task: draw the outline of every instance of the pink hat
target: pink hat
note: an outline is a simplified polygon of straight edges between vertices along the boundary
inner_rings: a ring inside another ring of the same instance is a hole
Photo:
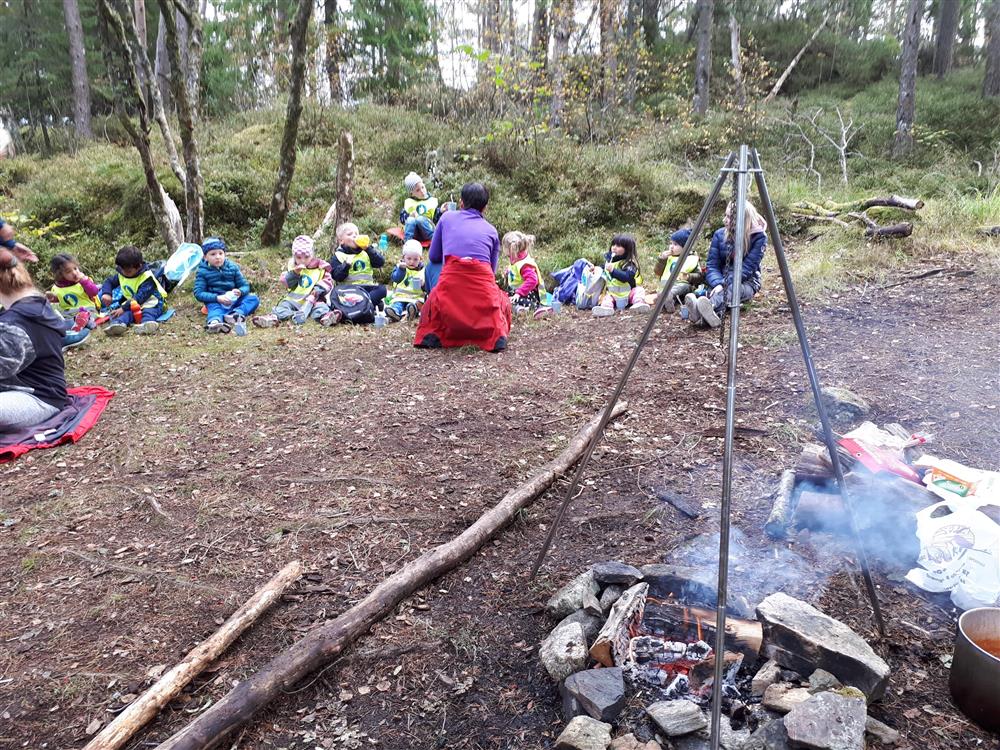
[[[292,241],[292,249],[293,255],[301,255],[314,256],[314,242],[312,238],[306,235],[299,235]]]

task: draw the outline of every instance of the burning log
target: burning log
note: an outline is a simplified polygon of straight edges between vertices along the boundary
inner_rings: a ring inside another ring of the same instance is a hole
[[[590,649],[590,655],[594,660],[607,667],[615,666],[616,663],[623,663],[626,655],[631,634],[642,620],[646,597],[649,586],[645,583],[639,583],[625,591],[612,607],[609,616]]]
[[[688,643],[698,642],[715,643],[716,611],[708,608],[686,605],[680,602],[656,600],[648,596],[641,625],[646,632],[666,639]],[[755,621],[726,617],[726,648],[753,660],[759,655],[763,636],[761,623]]]

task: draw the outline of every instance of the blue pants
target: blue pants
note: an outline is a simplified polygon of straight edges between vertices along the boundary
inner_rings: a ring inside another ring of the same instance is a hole
[[[432,239],[434,230],[434,226],[430,219],[425,216],[413,216],[411,215],[404,224],[404,240],[415,239],[422,242]]]
[[[142,308],[141,313],[143,323],[157,320],[163,314],[164,310],[162,301],[155,306],[148,308]],[[136,323],[130,307],[126,306],[122,314],[116,318],[112,318],[110,324],[124,324],[128,326],[135,325]]]
[[[425,266],[425,281],[426,289],[429,295],[431,291],[437,283],[443,268],[443,263],[434,263],[428,262]]]
[[[207,323],[214,321],[221,321],[226,314],[239,315],[243,317],[248,317],[254,313],[259,307],[260,301],[257,295],[251,293],[241,296],[235,305],[227,306],[217,302],[207,303]]]

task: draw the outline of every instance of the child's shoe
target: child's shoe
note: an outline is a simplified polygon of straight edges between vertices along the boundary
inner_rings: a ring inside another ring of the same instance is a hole
[[[224,328],[224,323],[220,320],[213,320],[206,324],[205,328],[208,333],[222,333]]]
[[[721,326],[721,319],[715,311],[714,306],[710,298],[706,297],[701,297],[697,299],[696,305],[702,320],[712,328],[717,328]]]
[[[406,316],[408,321],[412,321],[416,320],[419,316],[419,311],[415,303],[410,303],[406,305]]]
[[[80,310],[74,318],[74,323],[71,330],[75,332],[78,332],[87,327],[91,319],[91,313],[87,310]]]
[[[388,305],[385,310],[386,315],[392,322],[396,322],[400,321],[402,316],[400,314],[393,306]]]
[[[136,333],[142,335],[153,335],[158,331],[159,323],[155,321],[147,321],[134,326]]]
[[[259,328],[267,328],[276,327],[279,323],[278,317],[272,314],[267,314],[269,315],[255,316],[252,319],[253,325]]]
[[[693,293],[689,293],[684,297],[685,308],[687,312],[687,316],[682,316],[689,320],[690,323],[695,324],[699,323],[703,320],[697,304],[698,299]]]
[[[538,307],[534,313],[534,319],[537,320],[550,316],[553,312],[551,307]]]
[[[343,315],[340,310],[332,310],[322,316],[319,321],[324,327],[330,327],[339,323],[342,319]]]
[[[606,307],[599,305],[592,308],[592,315],[595,317],[609,317],[614,315],[614,309]]]
[[[644,301],[642,301],[632,305],[630,309],[634,312],[638,313],[642,313],[650,311],[650,305]]]
[[[242,319],[241,315],[232,313],[228,313],[223,316],[222,321],[230,326],[234,326],[238,321]]]
[[[69,331],[64,335],[62,349],[64,351],[71,348],[82,345],[86,341],[90,334],[90,329],[86,328],[83,328],[78,331]]]
[[[127,327],[125,323],[119,322],[112,322],[105,330],[106,335],[113,337],[118,337],[124,335],[127,331]]]
[[[298,310],[292,315],[291,319],[294,325],[304,325],[308,319],[308,315],[306,311],[302,310]]]

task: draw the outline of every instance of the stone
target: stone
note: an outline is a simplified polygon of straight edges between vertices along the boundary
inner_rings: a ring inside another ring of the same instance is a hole
[[[844,697],[832,692],[825,692],[814,695],[790,711],[783,720],[790,744],[794,747],[805,748],[812,750],[864,750],[864,738],[867,715],[867,707],[864,700]]]
[[[633,566],[618,561],[608,561],[594,564],[591,568],[595,581],[602,585],[615,584],[628,588],[642,579],[642,572]]]
[[[782,719],[774,719],[758,727],[744,744],[741,750],[790,750],[787,733]]]
[[[581,704],[569,693],[564,688],[565,681],[559,685],[563,719],[567,724],[576,716],[587,715]]]
[[[719,745],[724,750],[741,750],[752,734],[748,729],[733,730],[727,717],[722,716],[719,731],[720,736]],[[710,731],[706,729],[671,740],[675,750],[711,750]]]
[[[845,388],[827,386],[820,389],[824,404],[831,419],[842,421],[857,421],[862,419],[870,413],[872,407],[865,399]]]
[[[699,707],[690,701],[682,699],[656,702],[646,708],[647,713],[663,733],[670,738],[688,734],[706,728],[708,724],[707,718]]]
[[[546,610],[552,617],[560,619],[565,617],[582,608],[584,595],[588,592],[595,596],[599,595],[600,588],[594,579],[592,571],[588,570],[571,581],[555,593],[546,604]]]
[[[815,693],[833,690],[843,687],[842,683],[832,674],[822,669],[817,669],[808,677],[809,692]]]
[[[899,732],[880,721],[868,715],[865,725],[865,730],[866,734],[879,743],[886,745],[894,745],[898,743],[900,738]]]
[[[588,591],[584,593],[583,602],[583,609],[585,613],[595,617],[600,617],[604,614],[599,599],[593,594]]]
[[[539,656],[547,672],[555,682],[560,682],[572,674],[585,668],[589,657],[586,638],[582,625],[576,621],[558,625],[541,644]]]
[[[601,594],[599,601],[602,610],[605,614],[611,607],[621,596],[625,589],[625,587],[615,584],[611,584],[606,587]]]
[[[764,707],[783,714],[787,714],[794,707],[809,699],[812,695],[807,688],[797,687],[788,683],[774,683],[766,688],[763,694],[762,704]]]
[[[561,689],[573,697],[592,718],[607,722],[613,722],[617,717],[625,705],[625,695],[623,670],[619,667],[586,670],[572,674],[564,682]]]
[[[764,692],[768,686],[772,685],[780,679],[781,666],[772,660],[768,660],[758,671],[751,681],[751,695],[755,697],[763,696]]]
[[[630,733],[614,739],[611,744],[610,750],[662,750],[661,745],[653,739],[646,742],[642,742],[637,739],[634,734]]]
[[[570,623],[578,623],[582,625],[588,645],[592,641],[599,631],[604,622],[602,617],[596,617],[588,613],[583,609],[577,610],[560,621],[559,625]]]
[[[588,716],[578,716],[572,719],[556,740],[555,750],[606,750],[611,742],[611,725],[594,719]]]
[[[883,696],[889,677],[889,666],[870,646],[864,639],[844,624],[826,615],[810,605],[781,592],[766,597],[757,607],[757,616],[763,625],[765,655],[787,668],[806,674],[822,669],[832,674],[844,684],[854,686],[863,691],[870,701]]]

